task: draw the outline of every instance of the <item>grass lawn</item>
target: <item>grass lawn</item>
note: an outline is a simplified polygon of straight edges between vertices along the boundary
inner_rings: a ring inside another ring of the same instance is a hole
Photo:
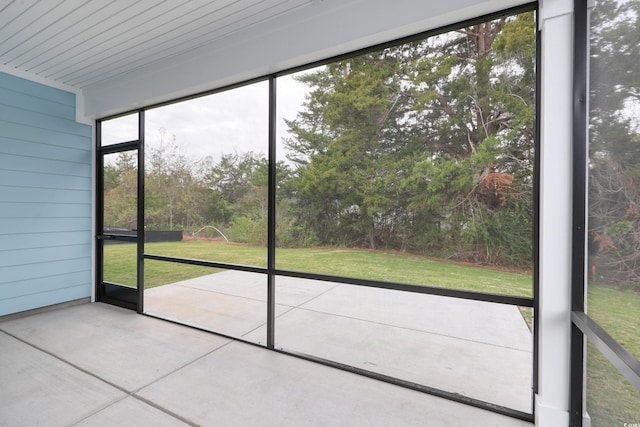
[[[280,269],[378,280],[517,296],[531,297],[533,293],[532,276],[528,274],[488,269],[406,254],[378,252],[354,249],[317,248],[278,249],[276,253],[276,267]],[[267,252],[265,248],[205,241],[146,243],[145,253],[246,265],[266,267]],[[135,245],[131,244],[105,245],[105,261],[104,274],[105,280],[135,287],[136,280]],[[218,269],[147,260],[145,264],[145,288],[150,288],[217,272]],[[530,329],[532,328],[532,308],[520,307],[521,312]]]
[[[587,348],[587,411],[591,418],[593,426],[618,426],[631,425],[640,422],[640,392],[624,378],[610,362],[589,342]]]
[[[349,249],[306,248],[302,249],[278,249],[276,253],[276,267],[281,269],[406,283],[528,297],[532,296],[532,280],[529,274],[508,272],[481,268],[414,256]],[[266,248],[253,247],[203,241],[148,243],[145,248],[146,253],[247,265],[266,267]],[[123,284],[135,284],[135,246],[124,244],[105,246],[105,280]],[[149,288],[216,272],[216,269],[146,261],[145,266],[145,287]]]
[[[623,377],[590,342],[587,351],[587,410],[593,421],[592,426],[622,426],[626,424],[640,423],[640,392]],[[618,289],[598,283],[590,283],[588,290],[588,312],[591,317],[638,359],[640,356],[640,294],[629,289]]]

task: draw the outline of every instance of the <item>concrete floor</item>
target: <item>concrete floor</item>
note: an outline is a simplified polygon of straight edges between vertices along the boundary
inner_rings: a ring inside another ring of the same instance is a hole
[[[0,426],[182,426],[187,425],[220,426],[486,426],[525,427],[531,424],[274,352],[247,344],[160,320],[108,305],[95,303],[75,306],[19,318],[0,321]]]
[[[303,353],[466,396],[525,412],[531,412],[532,392],[532,335],[517,307],[506,305],[284,277],[275,277],[276,321],[275,346],[284,350]],[[261,274],[227,271],[151,289],[145,291],[145,312],[261,344],[266,342],[266,277]]]

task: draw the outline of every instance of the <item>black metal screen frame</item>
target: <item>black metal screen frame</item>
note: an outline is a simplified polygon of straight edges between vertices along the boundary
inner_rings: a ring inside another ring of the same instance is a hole
[[[588,223],[587,206],[588,171],[587,167],[588,149],[588,118],[589,38],[589,30],[590,26],[587,0],[574,0],[574,59],[573,114],[573,203],[572,230],[571,301],[571,356],[569,401],[570,427],[582,427],[586,407],[585,394],[586,340],[592,343],[623,376],[640,391],[640,362],[593,320],[585,313],[586,263],[586,231]]]
[[[134,146],[139,150],[138,213],[138,229],[144,229],[144,110],[155,108],[225,91],[258,82],[269,81],[268,176],[267,267],[261,267],[144,253],[144,233],[140,233],[137,242],[137,253],[138,295],[134,309],[139,313],[177,324],[182,323],[143,312],[144,259],[264,274],[267,276],[267,342],[266,346],[225,334],[189,325],[190,327],[291,356],[315,362],[389,383],[530,422],[534,420],[534,404],[531,414],[481,400],[442,390],[310,355],[275,348],[275,277],[294,277],[360,286],[434,295],[532,308],[534,312],[532,384],[532,402],[538,386],[538,311],[539,279],[538,271],[539,259],[538,249],[539,215],[539,171],[540,155],[539,151],[540,65],[540,35],[536,30],[536,81],[535,116],[534,205],[534,227],[532,231],[533,247],[533,297],[515,296],[407,284],[277,269],[276,264],[276,149],[276,82],[279,77],[389,47],[422,39],[505,16],[537,10],[537,1],[519,6],[368,47],[301,66],[284,70],[265,76],[160,103],[98,120],[96,125],[98,154],[98,173],[102,173],[102,154],[121,151],[126,146]],[[117,118],[135,112],[139,114],[139,140],[104,147],[100,146],[101,121]],[[97,203],[97,222],[101,224],[103,204]],[[96,274],[98,287],[102,282],[101,270]]]
[[[533,190],[534,213],[534,219],[532,240],[533,258],[533,311],[534,315],[533,320],[533,338],[534,342],[533,361],[532,407],[535,415],[535,398],[539,389],[539,353],[540,325],[541,321],[539,313],[540,279],[539,269],[540,259],[540,246],[539,242],[540,228],[540,207],[541,157],[541,107],[542,39],[542,34],[539,28],[539,14],[536,14],[536,19],[535,23],[536,27],[535,92],[535,140]]]
[[[144,132],[144,109],[142,109],[112,117],[114,118],[133,113],[138,113],[138,139],[109,145],[102,147],[102,122],[107,119],[96,121],[96,170],[97,174],[96,187],[96,214],[95,218],[96,242],[96,266],[95,275],[96,301],[102,302],[137,311],[139,313],[143,313],[143,281],[144,265],[143,261],[144,241],[144,234],[142,226],[144,222]],[[137,205],[136,216],[138,225],[135,236],[116,233],[105,233],[104,228],[104,156],[128,151],[137,151]],[[136,287],[134,288],[103,280],[104,241],[116,241],[136,243]]]

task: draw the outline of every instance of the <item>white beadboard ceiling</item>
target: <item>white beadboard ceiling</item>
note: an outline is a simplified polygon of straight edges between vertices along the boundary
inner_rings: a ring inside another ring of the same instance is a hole
[[[311,3],[312,0],[20,0],[0,0],[0,63],[8,67],[81,89],[213,42],[229,35]]]

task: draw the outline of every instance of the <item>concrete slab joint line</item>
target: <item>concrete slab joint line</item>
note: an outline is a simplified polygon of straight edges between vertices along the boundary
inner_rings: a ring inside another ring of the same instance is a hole
[[[92,417],[121,402],[129,397],[134,398],[163,412],[191,426],[197,426],[197,425],[181,416],[173,413],[160,406],[156,405],[152,402],[138,396],[133,392],[129,392],[116,384],[114,384],[92,373],[77,366],[61,357],[36,346],[18,337],[14,336],[0,328],[0,332],[46,355],[59,361],[80,372],[96,379],[113,388],[117,389],[123,393],[122,397],[104,404],[105,405],[98,406],[80,419],[70,425],[75,426],[79,426]],[[2,421],[0,416],[0,425],[5,425]]]

